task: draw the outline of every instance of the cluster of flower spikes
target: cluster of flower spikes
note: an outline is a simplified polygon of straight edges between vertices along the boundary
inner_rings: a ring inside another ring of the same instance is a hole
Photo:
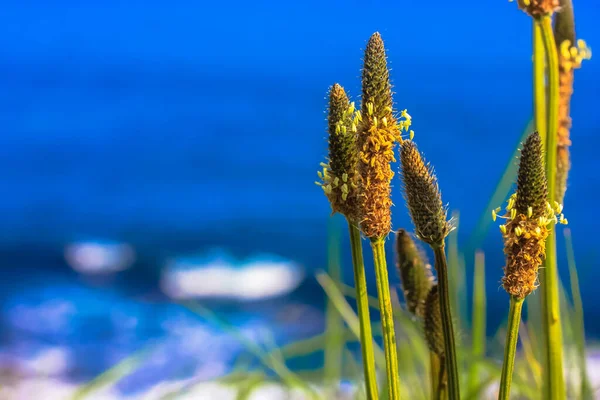
[[[524,298],[536,289],[538,285],[537,279],[539,266],[542,264],[545,253],[545,242],[549,232],[549,225],[559,223],[566,224],[567,220],[562,213],[562,205],[556,202],[553,206],[547,202],[547,184],[545,175],[541,137],[535,132],[527,138],[522,150],[517,182],[517,191],[508,200],[505,215],[499,215],[501,207],[492,211],[492,219],[502,218],[507,221],[500,226],[504,241],[504,251],[506,258],[505,274],[502,280],[503,288],[511,295],[518,298]]]
[[[557,135],[557,163],[556,184],[555,199],[562,203],[565,195],[570,162],[569,146],[571,145],[570,136],[571,123],[570,112],[570,104],[573,91],[573,75],[574,69],[580,68],[582,61],[591,58],[591,51],[587,46],[586,42],[582,40],[578,40],[576,46],[572,45],[571,41],[567,39],[560,43],[558,55],[559,57],[559,123]]]

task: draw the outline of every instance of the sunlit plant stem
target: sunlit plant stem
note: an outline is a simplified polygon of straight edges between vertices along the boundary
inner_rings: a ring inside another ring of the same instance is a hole
[[[348,224],[350,235],[351,248],[357,301],[358,315],[360,322],[360,338],[366,390],[368,399],[374,400],[378,400],[378,394],[373,343],[373,338],[369,311],[368,296],[365,273],[360,232],[356,224],[348,220]]]

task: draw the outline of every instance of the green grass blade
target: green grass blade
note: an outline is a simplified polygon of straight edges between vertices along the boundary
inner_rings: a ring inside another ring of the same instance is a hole
[[[486,303],[485,280],[485,260],[483,251],[477,251],[475,255],[474,271],[473,294],[472,319],[472,356],[475,358],[483,358],[485,354],[486,336]],[[479,384],[480,375],[477,363],[473,363],[470,369],[468,386],[470,391],[474,391]]]
[[[360,330],[358,317],[354,312],[333,280],[324,272],[320,272],[315,275],[317,280],[324,290],[331,301],[357,339],[360,339]],[[385,356],[383,350],[378,345],[374,343],[375,362],[378,368],[385,369]]]
[[[522,321],[520,327],[519,335],[521,342],[523,351],[523,355],[527,366],[535,384],[536,390],[541,391],[542,387],[542,370],[541,366],[539,362],[535,357],[533,349],[533,345],[529,335],[530,333],[529,326]],[[532,297],[530,294],[527,301],[529,301]]]
[[[504,171],[484,211],[477,222],[476,227],[473,231],[469,240],[469,248],[474,249],[480,247],[485,236],[492,223],[491,214],[492,210],[501,204],[507,199],[510,190],[516,178],[518,165],[515,161],[518,158],[520,145],[534,129],[534,121],[532,118],[528,123],[521,135],[515,147],[514,151],[511,155]]]
[[[348,374],[352,379],[356,387],[356,392],[354,398],[356,400],[367,400],[366,388],[364,382],[364,378],[363,371],[361,366],[354,356],[350,350],[346,349],[344,354],[346,362],[344,364],[348,370]]]
[[[336,387],[341,377],[342,356],[345,345],[344,338],[344,328],[343,321],[340,315],[336,310],[331,300],[327,298],[325,313],[325,338],[324,361],[324,378],[326,385]],[[339,233],[339,229],[332,218],[330,225],[330,232],[328,242],[328,273],[334,281],[342,281],[340,264]]]
[[[567,259],[570,276],[571,291],[573,302],[572,324],[573,334],[577,351],[579,365],[580,383],[580,392],[582,400],[588,400],[594,398],[587,371],[587,360],[585,339],[584,312],[577,269],[575,259],[571,234],[570,229],[565,229],[564,234],[566,245]]]
[[[467,297],[465,294],[467,290],[466,283],[466,268],[464,256],[460,251],[458,242],[459,220],[459,212],[453,212],[452,217],[456,228],[448,235],[447,246],[448,281],[450,292],[450,302],[453,319],[455,333],[457,333],[455,338],[456,344],[457,356],[462,357],[461,353],[464,347],[462,343],[463,338],[461,334],[467,328]]]
[[[71,400],[81,400],[94,393],[102,389],[115,384],[123,378],[131,374],[139,367],[143,364],[143,362],[155,347],[151,346],[142,349],[132,355],[127,357],[109,369],[105,371],[89,382],[79,387],[73,396]]]
[[[286,367],[285,363],[279,361],[277,357],[261,348],[260,346],[247,338],[231,324],[218,316],[208,309],[198,304],[188,302],[181,304],[194,313],[210,322],[234,337],[243,345],[246,350],[252,354],[267,368],[273,371],[284,383],[290,387],[297,387],[304,391],[311,399],[319,399],[318,395],[313,388]]]

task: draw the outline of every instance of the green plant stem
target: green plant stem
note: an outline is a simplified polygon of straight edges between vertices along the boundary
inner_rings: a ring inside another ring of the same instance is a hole
[[[398,400],[400,397],[399,376],[397,352],[392,307],[386,259],[385,255],[384,238],[371,238],[371,244],[374,260],[379,301],[386,363],[387,380],[389,396],[389,400]]]
[[[445,362],[442,357],[433,352],[430,352],[430,372],[431,394],[431,399],[436,400],[447,400],[446,389],[446,381],[444,363]]]
[[[483,358],[485,353],[486,335],[486,304],[485,281],[485,264],[484,253],[478,250],[475,255],[473,290],[472,321],[472,355],[476,360]],[[469,391],[475,390],[479,384],[480,375],[478,362],[473,362],[470,369],[469,378]]]
[[[438,400],[440,399],[439,394],[440,373],[441,361],[440,357],[434,352],[430,352],[430,383],[431,399]]]
[[[443,243],[433,247],[435,258],[435,268],[437,272],[441,315],[444,340],[444,350],[446,370],[448,375],[448,395],[450,400],[458,400],[460,399],[458,370],[453,327],[450,303],[450,299],[446,256]]]
[[[556,258],[556,245],[555,226],[551,225],[546,244],[546,254],[541,275],[542,307],[542,321],[544,334],[545,368],[545,399],[564,399],[566,395],[563,370],[563,354],[562,331],[560,320],[560,310],[558,282],[558,274]],[[558,57],[553,33],[551,15],[540,17],[539,22],[542,34],[547,63],[548,81],[547,113],[546,156],[546,174],[548,185],[549,204],[554,204],[554,200],[556,176],[556,145],[558,125],[559,90]]]
[[[373,343],[373,339],[369,309],[368,296],[360,233],[356,224],[348,220],[348,226],[350,234],[351,250],[352,256],[358,313],[360,324],[360,338],[367,399],[374,400],[378,400],[378,394]]]
[[[519,333],[519,329],[522,307],[524,299],[511,296],[506,339],[503,364],[498,399],[501,400],[508,400],[510,397],[510,390],[514,368],[516,351]]]
[[[534,127],[538,132],[543,141],[546,142],[547,128],[546,98],[545,75],[546,55],[543,41],[541,25],[538,20],[533,19],[533,81],[534,103]]]
[[[447,377],[444,358],[442,357],[440,362],[441,362],[440,368],[439,372],[438,385],[439,400],[448,400],[447,381]]]

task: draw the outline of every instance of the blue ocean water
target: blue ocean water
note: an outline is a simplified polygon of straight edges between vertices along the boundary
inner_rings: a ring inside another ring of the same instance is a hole
[[[136,318],[135,340],[120,349],[125,355],[147,340],[167,336],[161,324],[178,313],[160,291],[161,270],[170,258],[222,248],[240,260],[265,251],[300,264],[309,276],[289,301],[319,314],[324,296],[310,276],[327,265],[326,241],[329,206],[313,180],[326,151],[324,113],[328,86],[338,81],[359,101],[361,52],[370,33],[381,31],[388,50],[398,109],[409,109],[419,145],[436,169],[444,199],[452,210],[460,210],[459,242],[465,245],[531,115],[530,21],[515,5],[501,1],[478,5],[437,1],[385,1],[212,2],[60,1],[30,1],[4,3],[0,16],[0,216],[0,253],[5,324],[4,348],[16,349],[23,340],[38,343],[113,343],[121,334],[101,329],[109,315],[101,311],[110,304],[118,304],[127,316]],[[565,209],[574,238],[589,337],[600,336],[600,310],[595,289],[598,280],[595,206],[600,187],[598,175],[599,115],[594,109],[600,88],[598,63],[593,59],[577,71],[572,113],[573,163]],[[64,258],[64,246],[79,240],[108,240],[127,243],[135,249],[136,261],[128,270],[91,281],[72,271]],[[40,307],[54,298],[78,305],[68,325],[72,333],[31,332],[28,321],[14,317],[18,307]],[[490,327],[497,326],[508,304],[499,286],[503,263],[500,237],[494,230],[482,244],[487,256],[487,286],[490,305]],[[578,34],[592,46],[600,41],[597,25],[600,11],[593,0],[579,0],[576,4]],[[282,327],[268,318],[274,311],[262,304],[255,307],[241,306],[231,315],[238,325],[255,316],[265,326]],[[394,189],[394,228],[411,226],[396,179]],[[112,364],[108,352],[91,345],[100,355],[85,378]],[[559,245],[561,277],[568,282],[564,253]],[[317,333],[323,320],[314,316],[315,324],[304,333]],[[350,278],[349,259],[345,258],[345,274]],[[290,340],[285,329],[279,339]]]

